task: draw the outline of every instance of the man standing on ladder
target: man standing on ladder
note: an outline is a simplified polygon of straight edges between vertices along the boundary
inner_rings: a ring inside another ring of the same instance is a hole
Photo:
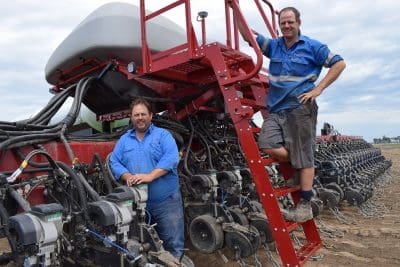
[[[299,11],[293,7],[286,7],[279,12],[278,19],[282,37],[275,39],[267,38],[260,34],[256,33],[256,40],[264,55],[270,59],[269,70],[269,78],[270,86],[267,98],[267,108],[269,115],[264,121],[258,141],[259,146],[262,151],[282,162],[290,162],[300,179],[301,198],[295,209],[282,211],[284,218],[289,221],[304,222],[313,218],[311,205],[313,180],[315,172],[314,157],[317,117],[318,107],[315,99],[331,84],[339,77],[346,65],[342,57],[334,53],[325,45],[316,40],[310,39],[300,33],[301,20]],[[314,84],[320,74],[322,67],[330,68],[327,73],[317,85]],[[237,20],[239,30],[245,40],[249,41],[239,20]]]

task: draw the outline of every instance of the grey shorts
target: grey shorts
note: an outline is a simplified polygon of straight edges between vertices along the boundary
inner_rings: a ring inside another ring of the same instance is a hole
[[[276,148],[285,147],[289,152],[290,161],[293,167],[298,169],[314,167],[314,156],[316,133],[317,116],[318,112],[318,106],[315,101],[312,101],[302,105],[295,109],[289,110],[284,110],[277,113],[270,113],[269,115],[264,121],[258,140],[258,144],[261,149],[268,148]]]

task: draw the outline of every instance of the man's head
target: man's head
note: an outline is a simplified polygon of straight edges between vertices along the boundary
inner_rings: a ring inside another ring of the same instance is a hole
[[[141,132],[142,133],[146,132],[149,127],[151,123],[152,117],[152,110],[151,106],[148,101],[142,98],[137,98],[132,102],[130,106],[131,110],[131,119],[134,127],[137,132]]]
[[[300,13],[296,8],[292,7],[287,7],[282,9],[279,13],[278,17],[279,21],[279,26],[281,30],[282,34],[284,38],[290,38],[288,39],[297,38],[300,34],[300,26],[301,24]]]

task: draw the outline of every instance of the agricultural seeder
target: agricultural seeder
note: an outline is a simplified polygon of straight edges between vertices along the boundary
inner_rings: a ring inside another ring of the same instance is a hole
[[[176,1],[152,13],[146,11],[145,1],[141,0],[139,8],[129,4],[115,3],[106,4],[89,15],[60,45],[51,56],[46,67],[46,80],[53,85],[51,91],[54,95],[45,107],[32,118],[15,122],[0,122],[0,202],[1,236],[8,240],[11,252],[2,252],[0,262],[13,262],[17,265],[34,266],[194,266],[187,255],[178,260],[166,251],[151,222],[146,221],[147,187],[128,187],[115,181],[108,164],[108,158],[116,141],[130,126],[128,104],[139,96],[148,99],[154,106],[156,112],[153,123],[170,131],[174,137],[181,153],[180,184],[184,202],[188,241],[201,253],[214,253],[226,246],[232,252],[234,260],[241,260],[253,255],[266,245],[274,243],[284,266],[301,266],[323,245],[313,219],[301,224],[284,221],[279,208],[294,205],[299,199],[299,186],[287,187],[284,181],[293,176],[294,170],[286,163],[281,163],[259,152],[256,141],[260,129],[253,117],[257,113],[267,116],[265,104],[269,78],[262,69],[262,55],[254,39],[250,40],[256,59],[240,51],[237,25],[232,19],[233,8],[249,36],[251,32],[237,2],[225,3],[226,44],[216,42],[206,43],[206,12],[199,12],[198,19],[201,25],[201,41],[197,39],[191,20],[190,0]],[[314,190],[323,199],[312,204],[316,216],[324,205],[334,207],[343,199],[357,206],[371,197],[374,180],[389,168],[390,164],[379,151],[360,138],[327,135],[318,138],[316,164],[318,172]],[[253,1],[272,37],[276,37],[275,11],[269,1]],[[161,15],[177,7],[183,7],[186,29],[182,28]],[[291,232],[299,228],[304,236],[304,243],[299,246],[292,243]],[[67,112],[60,112],[69,98],[73,100]]]

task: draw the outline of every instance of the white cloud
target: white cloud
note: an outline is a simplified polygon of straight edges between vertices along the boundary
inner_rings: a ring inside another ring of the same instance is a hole
[[[385,0],[375,1],[370,0],[360,1],[281,0],[272,2],[279,8],[286,6],[296,6],[302,13],[302,32],[327,44],[334,51],[342,55],[347,64],[347,68],[339,79],[319,97],[320,115],[319,120],[332,123],[339,132],[375,137],[386,135],[400,136],[399,106],[400,108],[400,76],[398,72],[400,65],[400,31],[396,29],[399,19],[400,1]],[[0,120],[11,120],[22,113],[31,114],[45,104],[51,96],[48,92],[49,86],[44,78],[44,67],[52,52],[57,46],[81,21],[98,7],[112,0],[67,0],[55,1],[18,0],[9,2],[0,9],[0,96]],[[203,0],[191,0],[192,16],[197,35],[200,40],[200,25],[195,19],[198,11],[206,10],[209,14],[206,20],[208,40],[217,40],[224,43],[226,39],[225,33],[223,1]],[[241,1],[246,17],[251,23],[251,27],[261,31],[266,29],[257,17],[253,1]],[[167,17],[184,26],[182,10],[166,13]],[[173,1],[146,1],[147,8],[155,10]],[[242,51],[252,54],[251,49],[244,44]],[[139,0],[123,0],[123,2],[138,4]]]

